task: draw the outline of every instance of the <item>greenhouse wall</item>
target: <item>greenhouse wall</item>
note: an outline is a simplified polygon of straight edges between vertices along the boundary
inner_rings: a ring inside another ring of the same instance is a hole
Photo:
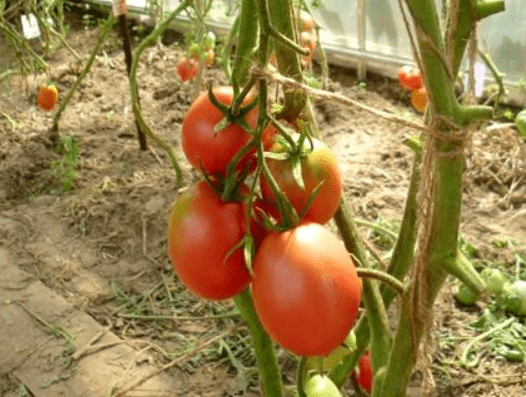
[[[337,65],[351,68],[362,67],[392,77],[396,77],[396,72],[401,65],[412,62],[410,43],[400,9],[398,0],[322,0],[314,12],[315,18],[322,27],[320,39],[328,54],[329,61]],[[488,18],[481,23],[479,29],[479,49],[488,52],[501,72],[505,73],[506,84],[515,84],[526,77],[525,55],[526,51],[526,7],[520,5],[525,0],[506,0],[506,11]],[[211,26],[217,30],[227,29],[236,12],[237,0],[215,0],[213,8]],[[150,14],[152,1],[143,0],[126,0],[130,11],[145,15]],[[180,0],[164,0],[165,13],[171,11],[179,4]],[[111,6],[112,0],[90,0],[92,2]],[[437,6],[440,11],[441,1],[437,1]],[[184,18],[178,21],[184,27]]]

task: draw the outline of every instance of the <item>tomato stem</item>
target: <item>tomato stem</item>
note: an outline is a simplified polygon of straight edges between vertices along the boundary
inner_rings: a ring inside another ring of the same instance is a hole
[[[399,294],[403,293],[404,287],[402,282],[396,278],[385,272],[374,269],[356,268],[359,277],[364,278],[369,278],[378,280],[389,286]]]
[[[237,307],[250,332],[257,359],[261,383],[263,390],[263,395],[267,397],[283,397],[283,389],[281,379],[281,372],[277,360],[273,342],[263,328],[260,322],[255,309],[250,291],[247,288],[245,291],[237,295],[234,299]]]
[[[143,40],[139,44],[135,50],[133,56],[131,68],[129,76],[130,92],[132,103],[132,108],[137,122],[140,126],[142,131],[160,147],[165,151],[170,158],[172,166],[176,174],[177,186],[181,187],[184,183],[182,171],[179,165],[173,150],[166,142],[152,132],[143,117],[137,96],[138,92],[137,81],[137,69],[140,56],[147,46],[154,44],[156,40],[162,33],[168,29],[173,19],[188,7],[190,0],[185,0],[174,10]]]

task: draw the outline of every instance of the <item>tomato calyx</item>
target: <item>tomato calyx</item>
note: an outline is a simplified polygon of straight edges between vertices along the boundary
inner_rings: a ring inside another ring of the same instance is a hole
[[[281,127],[281,132],[278,126],[280,134],[276,138],[276,143],[279,147],[278,151],[265,152],[263,157],[279,161],[289,161],[291,165],[292,173],[295,182],[302,190],[306,189],[302,171],[302,160],[314,151],[314,143],[311,136],[307,133],[305,128],[303,128],[297,140]],[[277,191],[270,182],[271,190],[277,198],[278,208],[283,215],[283,221],[278,227],[280,230],[287,229],[295,225],[305,216],[320,190],[325,181],[321,181],[312,191],[299,214],[292,206],[286,195],[282,193],[276,184]],[[265,178],[270,181],[269,175],[265,174]],[[309,142],[308,146],[305,141]],[[276,126],[280,125],[277,122]]]
[[[249,134],[254,135],[254,131],[245,120],[245,116],[252,110],[255,108],[258,103],[258,97],[257,97],[241,109],[240,105],[248,94],[251,88],[250,83],[240,94],[237,86],[233,85],[234,96],[233,97],[231,106],[226,105],[218,101],[213,92],[213,88],[212,84],[208,84],[208,97],[213,106],[220,110],[224,117],[220,122],[216,124],[214,131],[216,135],[232,123],[235,123],[242,127]]]

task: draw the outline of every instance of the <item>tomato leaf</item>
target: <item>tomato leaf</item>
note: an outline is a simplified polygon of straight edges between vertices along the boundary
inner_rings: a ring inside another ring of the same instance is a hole
[[[243,238],[230,249],[225,256],[223,260],[222,267],[225,267],[227,262],[228,258],[234,254],[234,252],[241,248],[246,243],[245,238]]]
[[[252,237],[252,236],[249,235],[244,237],[244,255],[245,263],[250,275],[253,276],[252,261],[255,249],[254,245],[254,241]]]
[[[307,201],[305,206],[302,211],[300,215],[300,219],[302,219],[305,215],[312,204],[317,195],[325,181],[321,181],[312,192]]]
[[[292,169],[292,174],[294,178],[295,181],[302,190],[305,190],[305,185],[303,179],[302,173],[301,158],[298,156],[293,156],[290,158]]]

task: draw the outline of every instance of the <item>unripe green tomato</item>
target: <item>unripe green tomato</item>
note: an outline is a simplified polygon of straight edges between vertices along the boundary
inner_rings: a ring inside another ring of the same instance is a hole
[[[457,289],[456,293],[454,295],[455,299],[460,303],[463,305],[472,305],[477,301],[478,297],[478,295],[471,291],[466,285],[462,284],[457,288]]]
[[[503,290],[504,285],[506,281],[505,277],[500,270],[491,268],[485,268],[480,274],[482,278],[486,284],[488,291],[492,294],[497,296],[501,294]]]
[[[515,123],[518,129],[521,136],[526,137],[526,109],[523,110],[517,114],[515,121]]]
[[[526,316],[526,281],[518,280],[514,282],[505,286],[503,290],[504,302],[505,309],[514,314],[521,316]]]
[[[337,386],[333,383],[329,377],[322,375],[317,374],[312,377],[306,382],[304,390],[307,397],[343,397],[339,390]]]

